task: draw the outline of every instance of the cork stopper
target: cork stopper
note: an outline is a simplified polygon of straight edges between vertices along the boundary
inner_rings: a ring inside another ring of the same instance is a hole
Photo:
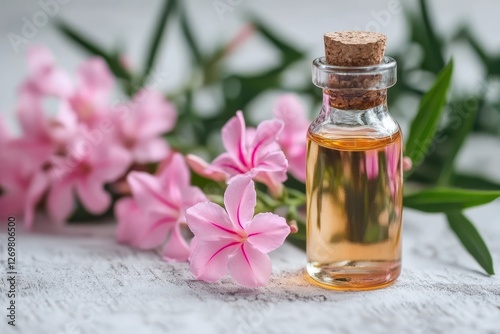
[[[368,66],[380,64],[383,60],[386,47],[387,39],[385,35],[379,33],[358,31],[346,31],[342,32],[329,32],[324,35],[325,55],[326,61],[329,65],[353,67],[354,66]],[[352,91],[352,88],[361,88],[370,80],[377,80],[377,76],[362,76],[354,77],[347,76],[338,79],[337,86],[343,87],[347,90],[326,90],[330,97],[330,106],[341,109],[367,109],[384,103],[386,96],[386,90],[362,91]]]
[[[324,38],[326,62],[331,65],[342,66],[366,66],[379,64],[383,59],[387,41],[387,37],[380,33],[357,31],[346,31],[342,32],[330,32],[325,34]]]

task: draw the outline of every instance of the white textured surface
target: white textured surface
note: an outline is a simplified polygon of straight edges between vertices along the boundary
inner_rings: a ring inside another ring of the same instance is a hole
[[[336,292],[321,289],[309,284],[304,273],[305,254],[288,244],[272,254],[274,271],[269,287],[253,290],[237,287],[228,276],[214,285],[193,280],[186,263],[169,264],[161,261],[155,252],[138,252],[114,243],[114,225],[70,226],[59,229],[18,234],[18,273],[17,326],[14,331],[6,322],[3,313],[0,324],[0,333],[82,334],[93,333],[269,333],[500,333],[500,276],[487,277],[467,254],[439,216],[421,214],[407,210],[404,219],[404,269],[402,275],[392,287],[366,292]],[[497,217],[500,207],[498,202],[469,212],[492,251],[496,267],[500,269],[500,230],[497,223],[486,217]],[[6,266],[6,236],[4,228],[0,237],[2,271]],[[4,279],[0,288],[2,294],[0,309],[5,310],[6,304]]]

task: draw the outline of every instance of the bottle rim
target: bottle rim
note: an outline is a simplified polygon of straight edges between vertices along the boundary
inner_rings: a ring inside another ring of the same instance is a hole
[[[386,89],[393,86],[397,80],[397,63],[393,58],[385,56],[380,64],[365,66],[339,66],[327,64],[325,57],[319,57],[313,60],[312,67],[312,81],[317,87],[326,88],[333,90],[377,90]]]

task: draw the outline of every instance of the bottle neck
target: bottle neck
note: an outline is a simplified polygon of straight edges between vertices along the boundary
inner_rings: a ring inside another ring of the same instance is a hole
[[[325,93],[323,96],[323,106],[320,113],[311,124],[309,128],[309,133],[330,138],[343,138],[352,137],[360,138],[364,137],[377,138],[391,136],[399,131],[399,126],[389,112],[385,99],[381,103],[370,108],[362,109],[358,108],[352,109],[338,108],[336,103],[330,95]]]
[[[323,89],[323,105],[326,106],[337,109],[346,110],[365,110],[374,108],[382,105],[386,105],[387,99],[387,89],[375,90],[359,90],[347,89],[343,90],[339,89],[334,90],[328,89]]]

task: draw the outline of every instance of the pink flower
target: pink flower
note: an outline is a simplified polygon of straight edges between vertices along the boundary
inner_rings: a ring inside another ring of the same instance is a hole
[[[260,123],[257,129],[246,128],[242,112],[238,111],[235,116],[226,123],[222,130],[222,138],[223,144],[227,152],[221,154],[213,161],[211,166],[206,170],[206,174],[210,174],[221,175],[218,173],[223,172],[227,174],[229,178],[239,175],[247,175],[255,180],[265,184],[273,194],[277,195],[281,194],[282,184],[287,178],[286,172],[288,164],[284,154],[277,143],[277,139],[283,128],[283,122],[279,120],[270,120]]]
[[[145,225],[140,223],[143,222],[145,216],[138,204],[132,197],[126,197],[116,202],[114,210],[116,219],[118,220],[117,237],[118,242],[131,245],[135,247],[137,236],[141,234],[143,225]]]
[[[403,157],[403,169],[404,171],[408,171],[412,169],[413,166],[412,161],[409,157]]]
[[[69,76],[63,71],[55,66],[53,57],[49,50],[43,47],[33,47],[28,52],[28,60],[29,74],[27,80],[24,81],[19,90],[19,96],[17,110],[18,118],[25,137],[38,141],[41,144],[51,145],[58,140],[66,140],[72,129],[66,129],[71,124],[76,123],[68,118],[68,113],[64,111],[68,106],[61,104],[59,107],[59,114],[54,118],[50,119],[45,116],[43,108],[44,99],[48,96],[52,96],[64,99],[68,98],[73,92],[72,86]]]
[[[110,194],[103,189],[106,183],[112,182],[124,175],[131,163],[131,158],[128,152],[111,141],[96,143],[91,140],[88,131],[83,127],[79,136],[68,145],[64,156],[54,156],[51,161],[52,165],[51,173],[52,179],[52,184],[47,197],[47,208],[53,219],[58,222],[66,220],[74,209],[74,193],[76,193],[84,207],[93,214],[102,214],[111,204]]]
[[[5,220],[7,216],[13,216],[23,213],[24,224],[27,228],[31,227],[36,204],[40,201],[48,185],[48,176],[43,169],[46,158],[50,153],[50,147],[44,145],[40,145],[35,141],[24,139],[0,140],[0,143],[0,178],[0,207],[1,219]]]
[[[279,98],[274,107],[274,116],[284,122],[284,128],[279,138],[278,142],[288,161],[289,165],[289,172],[299,181],[305,182],[306,174],[306,137],[310,121],[307,118],[307,114],[305,109],[296,96],[292,94],[285,94]]]
[[[21,85],[21,93],[26,93],[32,95],[48,95],[60,97],[68,97],[73,91],[69,75],[61,69],[55,66],[54,57],[46,47],[38,46],[37,47],[33,47],[28,50],[28,71],[29,69],[28,79]]]
[[[169,148],[166,140],[160,136],[166,133],[174,128],[176,121],[176,113],[175,108],[161,93],[150,90],[141,90],[134,98],[130,105],[125,104],[117,107],[115,111],[116,115],[116,124],[118,140],[130,151],[135,161],[139,163],[157,162],[165,158],[169,152]]]
[[[290,230],[284,218],[271,213],[261,213],[254,216],[254,211],[256,204],[256,195],[254,183],[249,177],[237,177],[230,182],[224,195],[225,210],[217,204],[209,202],[198,204],[188,209],[186,214],[189,227],[195,236],[193,240],[193,250],[190,256],[191,269],[196,278],[209,282],[215,282],[224,276],[228,270],[238,284],[248,287],[254,287],[266,285],[271,273],[271,261],[267,253],[274,250],[282,245]]]
[[[114,79],[112,74],[104,61],[100,58],[91,58],[82,64],[79,68],[77,74],[77,83],[75,92],[69,99],[71,107],[77,116],[79,121],[92,126],[106,114],[109,110],[109,97],[114,86]]]
[[[200,189],[190,185],[190,172],[181,154],[175,153],[170,158],[169,162],[164,166],[158,175],[154,176],[144,172],[131,172],[128,177],[128,181],[131,187],[133,198],[122,199],[117,203],[116,212],[119,221],[118,240],[142,249],[154,249],[164,244],[162,253],[164,260],[185,261],[189,255],[189,247],[181,232],[182,225],[185,221],[185,210],[197,203],[208,200]]]

